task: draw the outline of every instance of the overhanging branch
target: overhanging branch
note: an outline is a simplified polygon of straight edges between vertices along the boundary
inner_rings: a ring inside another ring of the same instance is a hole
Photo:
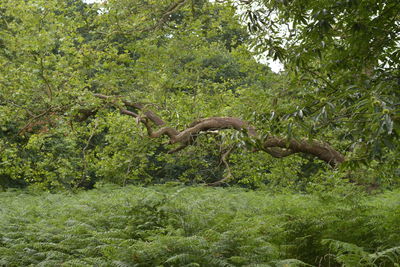
[[[234,129],[238,131],[245,131],[251,138],[260,139],[259,135],[254,127],[248,123],[238,118],[232,117],[210,117],[194,121],[186,129],[179,131],[172,127],[163,127],[157,130],[153,130],[153,125],[158,126],[162,126],[166,124],[161,118],[152,111],[145,108],[144,104],[134,103],[124,100],[118,102],[119,97],[100,95],[102,94],[95,94],[96,97],[108,100],[119,109],[121,113],[134,117],[146,127],[149,138],[159,138],[163,136],[168,136],[170,144],[180,143],[179,147],[170,151],[172,153],[179,151],[192,144],[194,139],[200,134],[227,129]],[[271,136],[263,140],[260,150],[264,151],[274,157],[279,158],[285,157],[297,153],[303,153],[312,155],[324,161],[333,167],[336,167],[345,160],[344,156],[333,148],[328,144],[324,142],[303,139],[298,140]],[[131,107],[143,113],[141,114],[127,110],[126,107]],[[125,107],[121,107],[121,102]]]

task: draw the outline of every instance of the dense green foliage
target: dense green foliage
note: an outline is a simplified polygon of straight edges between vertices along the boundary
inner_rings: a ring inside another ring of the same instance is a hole
[[[211,137],[203,138],[199,148],[192,148],[178,156],[165,154],[167,148],[158,141],[145,139],[143,130],[131,118],[123,116],[94,97],[93,93],[124,95],[130,100],[148,103],[172,124],[181,127],[198,118],[217,115],[250,117],[254,109],[260,109],[266,104],[262,102],[252,103],[255,97],[259,100],[267,99],[271,92],[266,90],[272,87],[276,80],[266,67],[257,63],[243,44],[248,36],[246,28],[239,24],[233,6],[212,4],[205,1],[199,1],[192,7],[185,7],[174,15],[169,29],[144,30],[155,26],[150,17],[159,18],[169,3],[151,2],[109,1],[99,14],[96,6],[86,5],[79,1],[53,1],[9,1],[3,1],[1,7],[4,19],[1,25],[2,52],[0,56],[1,68],[0,142],[1,164],[0,174],[6,186],[18,184],[35,184],[45,188],[64,187],[91,187],[96,181],[105,180],[121,184],[132,182],[147,183],[159,180],[179,179],[186,182],[205,182],[219,180],[224,172],[219,163],[219,148],[229,142],[232,133],[227,133],[227,138],[215,140]],[[80,122],[81,111],[93,109],[100,112]],[[259,165],[267,165],[270,159],[263,159]]]
[[[233,151],[230,160],[232,178],[229,182],[258,187],[268,185],[304,189],[308,184],[331,176],[344,178],[369,186],[393,187],[398,185],[398,120],[399,114],[397,38],[399,6],[396,0],[383,3],[376,1],[351,1],[347,4],[328,1],[264,1],[254,7],[271,10],[275,16],[265,17],[245,5],[240,7],[229,1],[107,1],[103,4],[86,4],[79,0],[64,1],[60,0],[2,0],[0,6],[0,187],[35,185],[44,189],[91,187],[99,180],[121,184],[162,182],[178,180],[188,184],[213,182],[227,176],[227,170],[221,162],[221,155],[235,143],[240,147]],[[346,162],[334,173],[318,161],[306,155],[298,155],[278,161],[269,156],[245,150],[251,142],[243,133],[229,131],[199,137],[194,145],[175,155],[165,154],[171,147],[162,140],[152,140],[145,137],[146,133],[132,118],[122,115],[108,103],[94,97],[94,93],[122,96],[129,100],[144,103],[147,108],[155,110],[169,124],[181,129],[196,119],[215,116],[234,116],[250,122],[265,136],[282,136],[296,139],[309,138],[328,142],[346,155]],[[268,67],[256,61],[253,57],[266,50],[285,63],[287,71],[277,76]],[[281,23],[291,23],[296,38],[289,41],[268,31],[275,29],[273,17]],[[372,35],[379,39],[371,44],[371,53],[364,54]],[[355,30],[350,21],[357,18],[364,23]],[[240,19],[241,15],[249,19],[251,34]],[[352,34],[350,38],[339,39],[342,34]]]
[[[294,118],[294,128],[305,128],[313,134],[323,131],[348,145],[349,165],[369,164],[373,159],[385,162],[389,168],[397,163],[399,149],[400,93],[400,2],[396,0],[350,0],[342,1],[320,0],[316,1],[300,0],[252,0],[243,2],[244,15],[254,36],[253,45],[254,49],[281,61],[285,65],[287,72],[289,101],[296,97],[296,105],[292,105],[287,112]]]
[[[343,188],[334,192],[308,195],[292,194],[271,195],[261,192],[238,189],[217,189],[201,187],[169,187],[164,185],[145,188],[129,186],[122,188],[107,186],[76,194],[35,194],[18,191],[0,193],[0,265],[5,266],[213,266],[303,266],[307,264],[318,266],[391,266],[400,262],[400,205],[400,192],[396,191],[367,198],[355,192],[354,188]]]

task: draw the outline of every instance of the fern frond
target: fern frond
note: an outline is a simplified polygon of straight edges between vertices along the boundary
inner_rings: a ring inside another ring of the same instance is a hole
[[[295,259],[283,259],[285,260],[281,260],[273,261],[271,262],[272,266],[277,267],[290,267],[306,266],[310,266],[312,267],[313,265],[308,264],[302,261]]]
[[[169,258],[164,262],[167,263],[177,263],[184,264],[193,263],[190,261],[194,258],[193,255],[187,253],[183,253],[181,254],[175,255]]]
[[[389,262],[394,264],[396,263],[400,263],[400,246],[395,247],[391,248],[379,252],[373,253],[368,255],[369,257],[372,261],[374,263],[380,260],[389,260]]]

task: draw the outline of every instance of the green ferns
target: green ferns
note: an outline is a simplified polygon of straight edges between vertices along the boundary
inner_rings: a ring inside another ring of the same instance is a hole
[[[336,240],[326,239],[322,240],[322,244],[329,245],[330,248],[336,253],[335,258],[336,261],[341,263],[345,266],[383,266],[395,263],[399,267],[400,257],[400,246],[387,249],[386,250],[374,253],[369,253],[362,248],[350,243],[343,242]]]
[[[255,192],[236,189],[155,186],[147,188],[131,186],[120,188],[107,185],[94,190],[75,194],[35,194],[22,191],[0,193],[0,266],[291,266],[392,266],[400,262],[400,192],[387,193],[373,197],[329,193],[317,195],[269,195],[264,192]]]

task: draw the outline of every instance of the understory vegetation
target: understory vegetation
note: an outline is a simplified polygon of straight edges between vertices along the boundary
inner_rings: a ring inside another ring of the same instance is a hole
[[[299,194],[270,194],[260,191],[250,191],[238,188],[185,187],[174,185],[151,186],[146,188],[131,186],[121,188],[114,185],[103,185],[96,189],[75,194],[30,193],[26,191],[8,191],[0,194],[0,266],[294,266],[396,266],[400,261],[400,190],[367,197],[353,188],[343,188],[339,190],[305,195]]]

